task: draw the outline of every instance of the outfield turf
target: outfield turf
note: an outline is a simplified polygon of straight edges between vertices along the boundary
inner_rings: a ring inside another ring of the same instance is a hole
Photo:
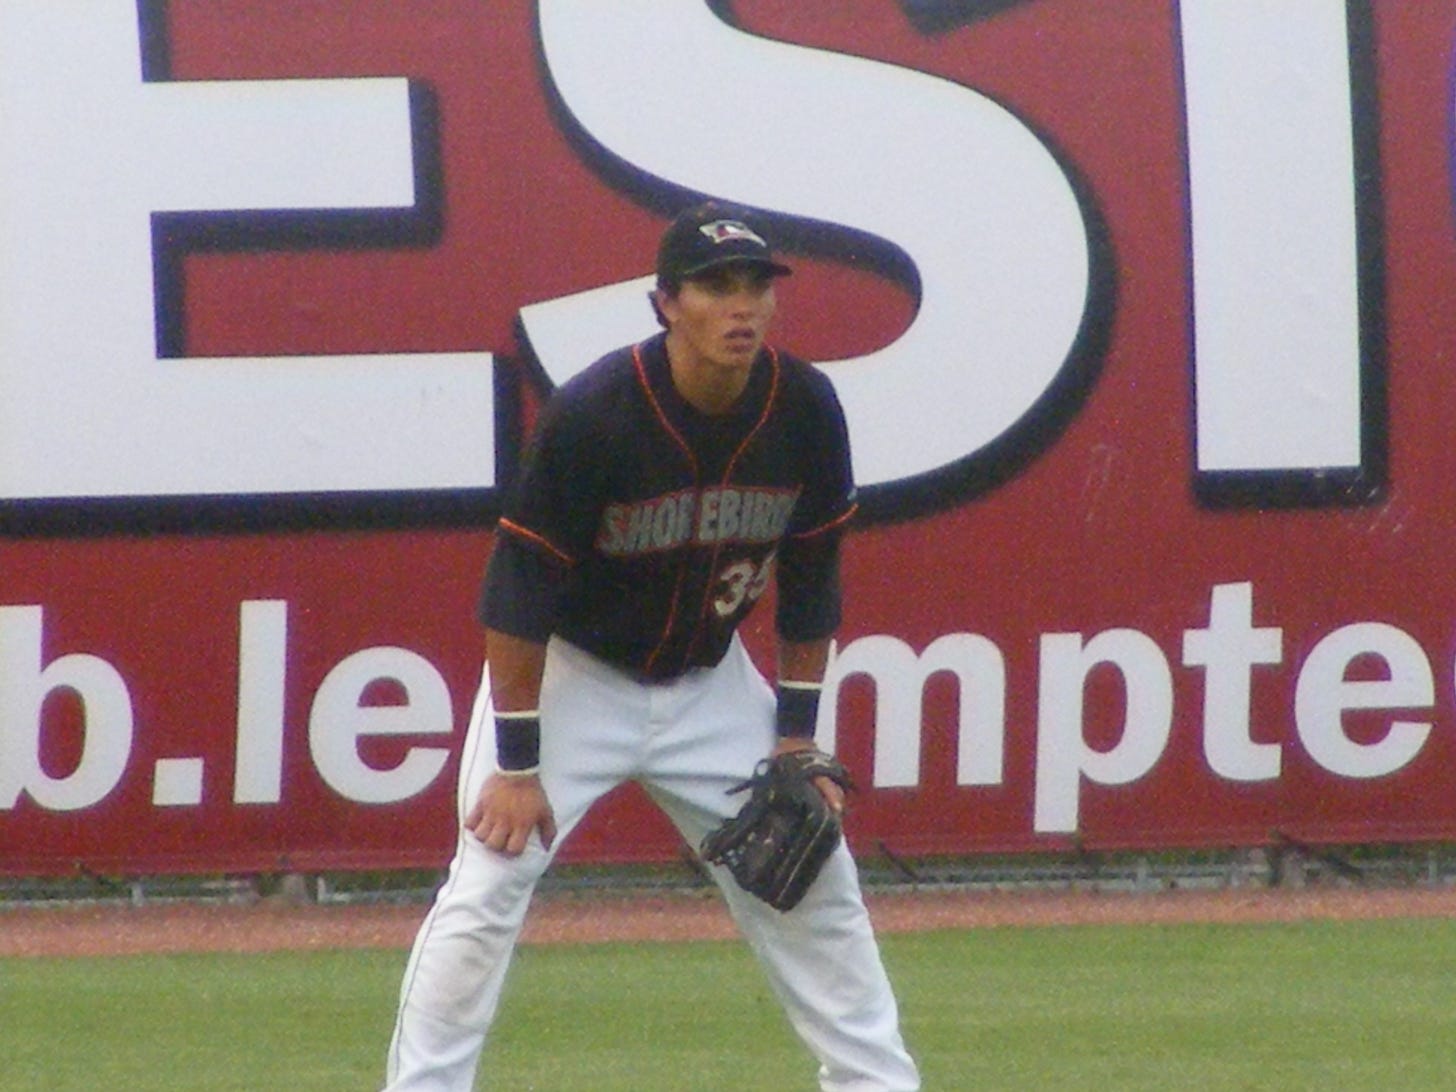
[[[886,936],[882,946],[901,998],[906,1035],[924,1070],[926,1089],[1309,1090],[1433,1090],[1456,1086],[1456,921],[1407,920],[1250,925],[1089,926],[992,929]],[[404,954],[396,951],[5,960],[0,963],[0,1090],[364,1090],[377,1088]],[[813,1068],[792,1037],[742,944],[718,943],[524,947],[519,956],[483,1074],[497,1087],[523,1091],[814,1090]]]

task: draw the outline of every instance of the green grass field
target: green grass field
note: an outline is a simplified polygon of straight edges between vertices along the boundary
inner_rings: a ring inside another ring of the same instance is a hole
[[[884,952],[901,999],[906,1035],[922,1066],[927,1090],[1352,1090],[1435,1090],[1456,1086],[1456,920],[1416,920],[1285,925],[1011,928],[884,937]],[[0,1090],[362,1090],[377,1089],[404,954],[374,951],[254,956],[197,955],[0,961]],[[493,1087],[545,1092],[814,1090],[813,1067],[791,1036],[742,944],[721,943],[522,948],[483,1074]]]

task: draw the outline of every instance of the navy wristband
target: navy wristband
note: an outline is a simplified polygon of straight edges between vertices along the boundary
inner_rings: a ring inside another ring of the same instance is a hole
[[[812,739],[815,733],[821,690],[820,684],[781,682],[777,691],[776,730],[780,738],[795,738]]]
[[[535,770],[539,765],[540,735],[539,714],[535,711],[521,713],[508,713],[495,715],[495,724],[497,763],[503,772]]]

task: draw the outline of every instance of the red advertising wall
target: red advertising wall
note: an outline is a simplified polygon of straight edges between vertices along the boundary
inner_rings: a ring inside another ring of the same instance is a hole
[[[472,609],[496,511],[539,397],[597,353],[652,327],[641,283],[670,211],[702,193],[762,208],[797,270],[781,287],[776,341],[824,365],[846,404],[867,517],[846,545],[846,614],[820,734],[859,775],[850,839],[907,853],[1258,844],[1280,834],[1320,843],[1454,838],[1452,468],[1445,407],[1456,403],[1451,71],[1456,2],[1221,5],[1215,0],[634,4],[433,0],[105,0],[78,6],[33,0],[0,11],[0,229],[0,873],[374,867],[439,864],[454,838],[453,778],[482,656]],[[566,849],[576,859],[655,859],[679,852],[672,829],[629,787],[594,815]],[[759,608],[747,637],[767,664],[771,611]]]

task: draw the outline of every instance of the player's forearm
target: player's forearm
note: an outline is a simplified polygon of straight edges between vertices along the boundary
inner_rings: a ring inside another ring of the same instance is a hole
[[[545,644],[493,629],[486,629],[486,655],[488,664],[492,703],[497,712],[536,711],[539,707],[540,689],[546,654]]]
[[[492,629],[486,629],[486,651],[495,721],[497,765],[506,774],[532,775],[540,765],[540,728],[539,709],[541,682],[546,654],[545,644]]]
[[[778,652],[778,680],[783,681],[818,684],[822,682],[827,665],[830,645],[830,638],[824,638],[807,641],[794,641],[780,640]]]

